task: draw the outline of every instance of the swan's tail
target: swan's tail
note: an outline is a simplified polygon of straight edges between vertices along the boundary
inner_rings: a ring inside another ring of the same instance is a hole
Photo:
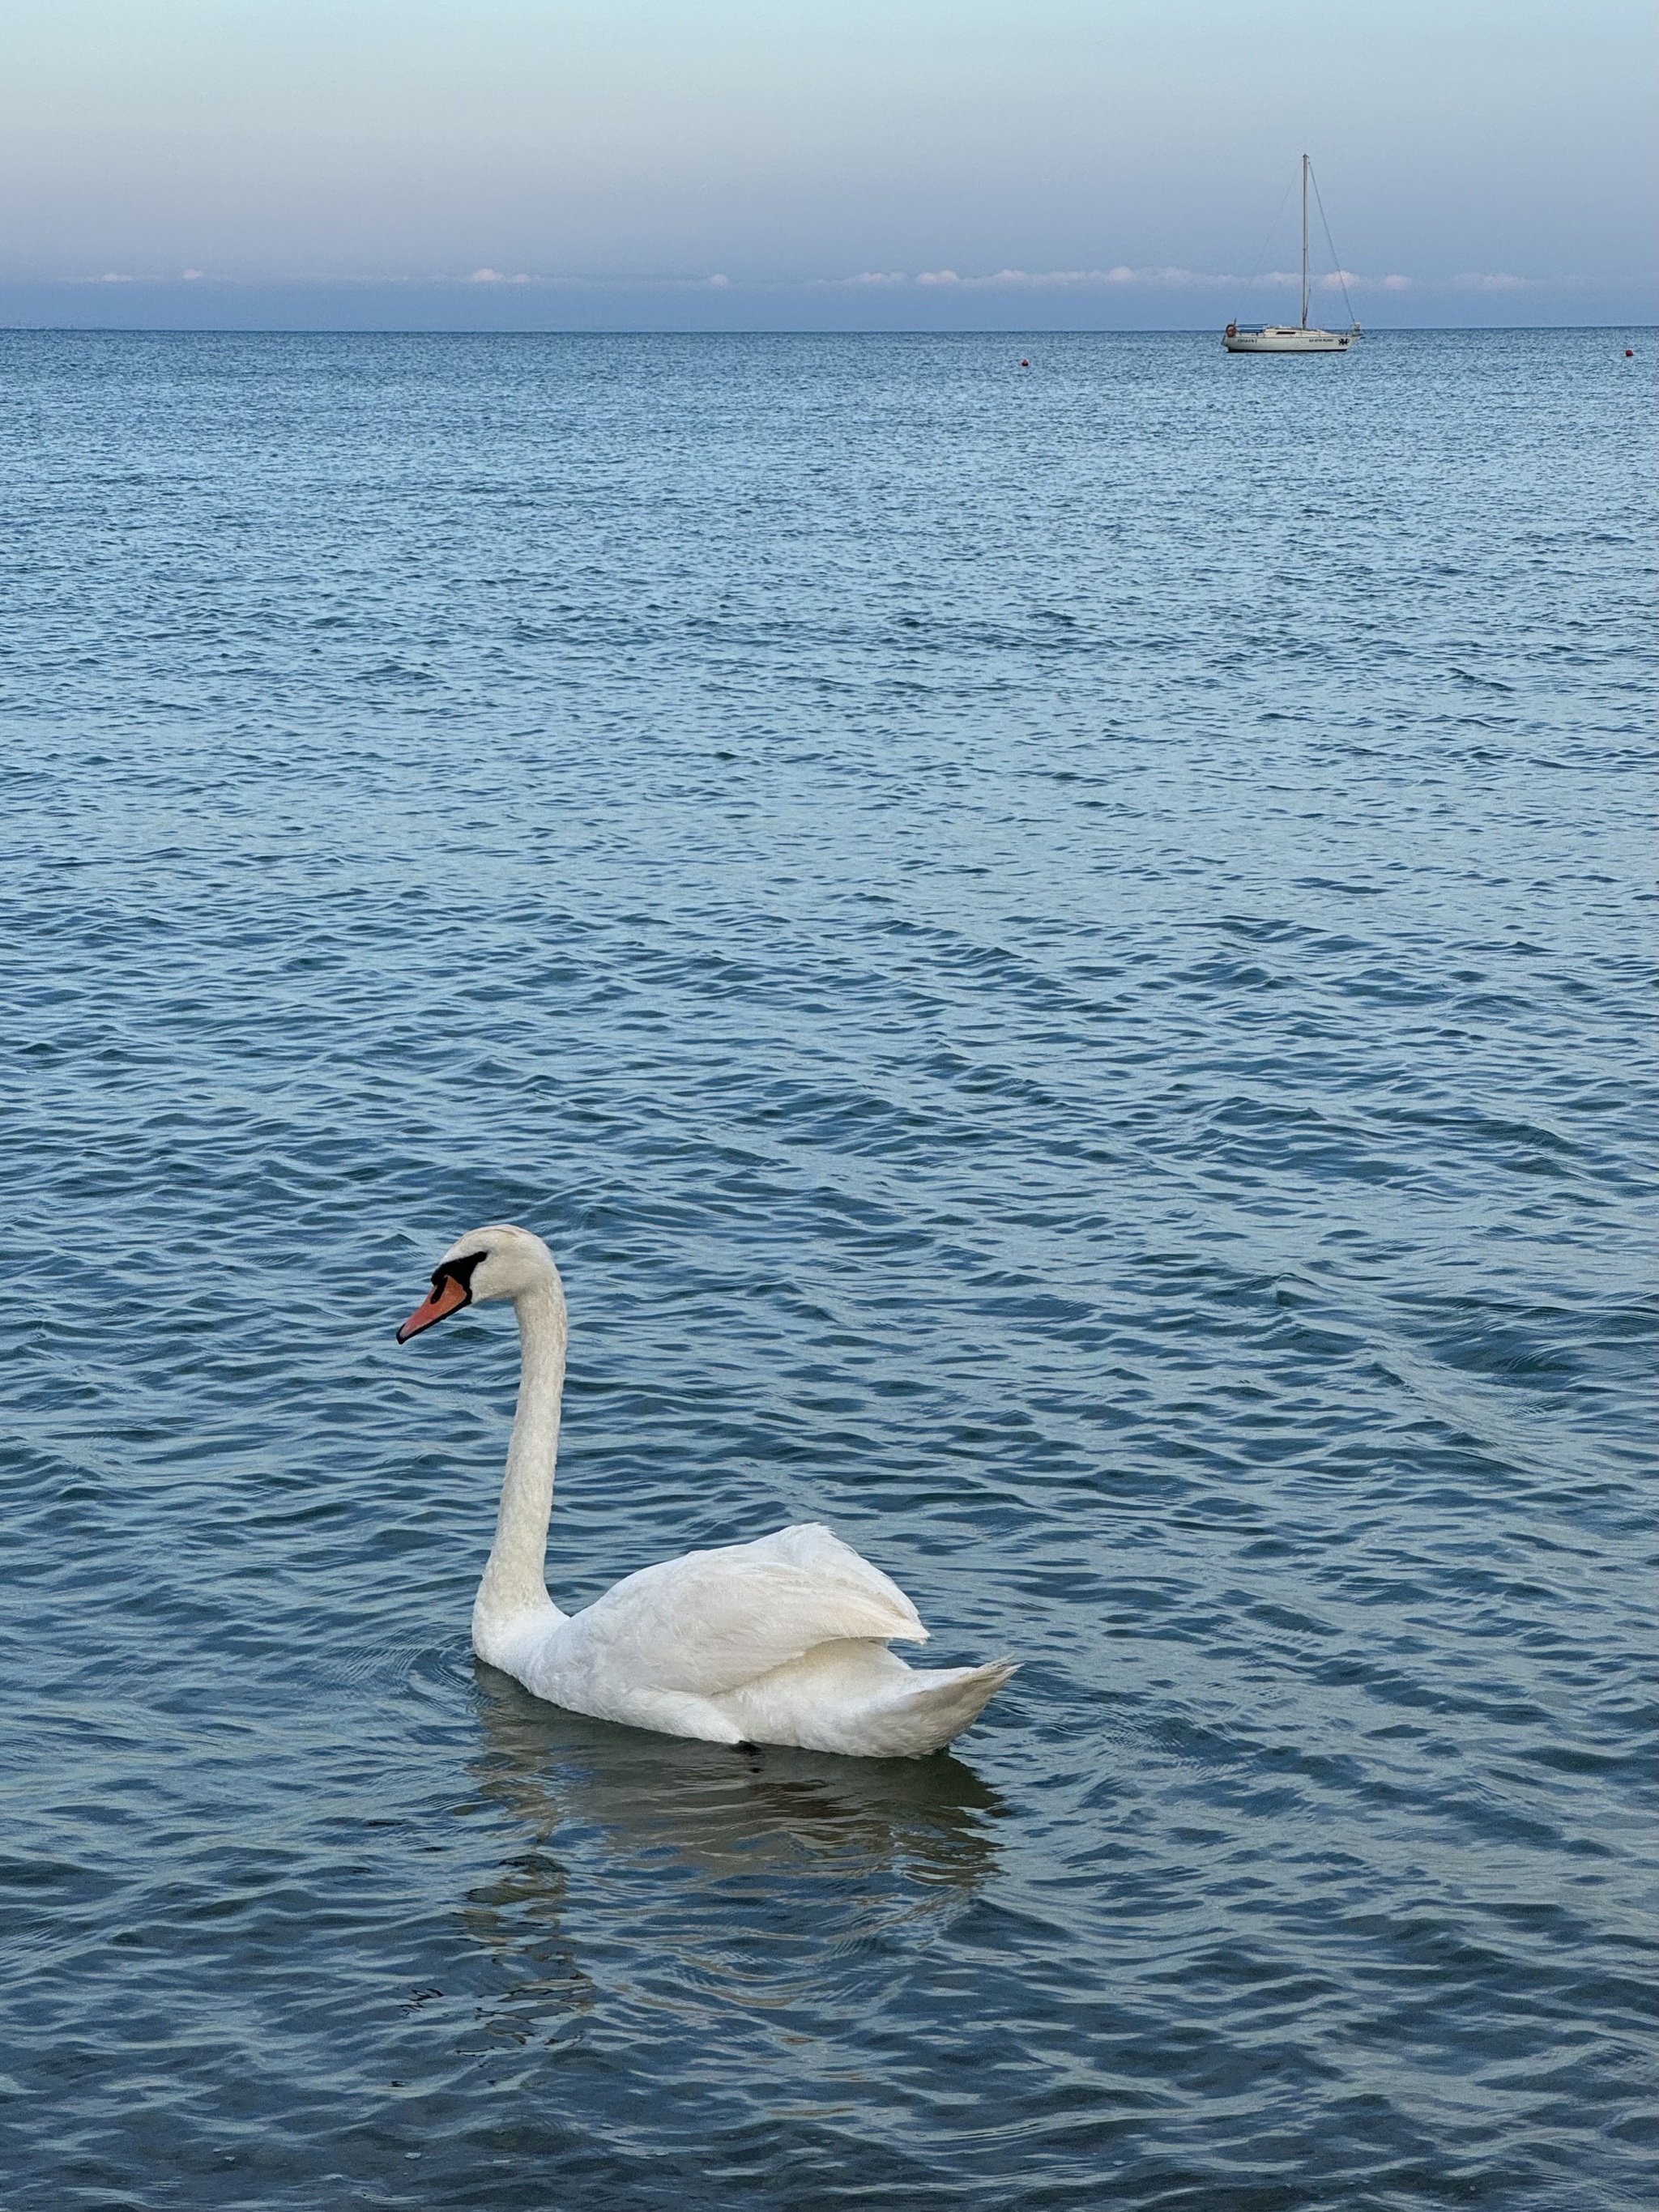
[[[938,1671],[912,1670],[908,1682],[868,1716],[865,1729],[869,1753],[879,1756],[921,1756],[943,1749],[973,1723],[994,1694],[1018,1671],[1018,1662],[1005,1658],[977,1667]]]
[[[866,1757],[920,1757],[942,1749],[973,1722],[991,1697],[1017,1670],[1007,1658],[978,1667],[913,1671],[878,1638],[832,1639],[731,1692],[707,1701],[708,1711],[744,1740]],[[714,1727],[683,1730],[728,1741]]]

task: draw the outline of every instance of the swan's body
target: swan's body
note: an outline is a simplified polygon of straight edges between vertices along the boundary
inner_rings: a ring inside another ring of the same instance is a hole
[[[865,1756],[918,1756],[941,1748],[968,1726],[1014,1669],[1008,1662],[939,1671],[912,1670],[889,1646],[890,1640],[927,1640],[913,1604],[890,1579],[819,1525],[795,1525],[750,1543],[690,1553],[629,1576],[583,1611],[568,1617],[551,1603],[544,1580],[568,1336],[562,1285],[548,1249],[524,1230],[495,1225],[460,1239],[434,1271],[431,1296],[399,1332],[400,1341],[468,1302],[511,1297],[518,1316],[523,1355],[521,1382],[493,1547],[473,1608],[473,1649],[538,1696],[574,1711],[672,1735],[727,1742],[766,1742]]]

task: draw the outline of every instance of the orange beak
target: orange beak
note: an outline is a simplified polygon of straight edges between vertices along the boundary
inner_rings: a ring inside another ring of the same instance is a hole
[[[430,1294],[397,1331],[397,1341],[401,1345],[469,1302],[470,1294],[466,1285],[451,1276],[441,1275]]]

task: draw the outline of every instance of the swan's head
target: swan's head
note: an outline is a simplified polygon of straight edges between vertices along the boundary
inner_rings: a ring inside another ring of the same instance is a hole
[[[537,1289],[550,1290],[562,1300],[560,1280],[552,1255],[542,1240],[521,1228],[507,1224],[494,1224],[471,1231],[457,1240],[433,1270],[431,1293],[396,1332],[401,1344],[449,1314],[470,1304],[495,1300],[514,1300]]]

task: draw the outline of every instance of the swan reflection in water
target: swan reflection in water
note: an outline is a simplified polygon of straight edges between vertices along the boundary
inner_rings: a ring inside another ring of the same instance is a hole
[[[677,2014],[683,2028],[712,2009],[820,2008],[849,1981],[891,1970],[891,1952],[924,1945],[971,1902],[996,1866],[1003,1800],[965,1765],[945,1753],[919,1760],[857,1760],[772,1747],[747,1751],[597,1723],[532,1698],[504,1674],[475,1662],[481,1746],[469,1766],[477,1784],[476,1806],[509,1815],[514,1841],[496,1876],[470,1891],[464,1915],[469,1936],[502,1975],[477,2024],[489,2042],[565,2041],[608,1998]]]

